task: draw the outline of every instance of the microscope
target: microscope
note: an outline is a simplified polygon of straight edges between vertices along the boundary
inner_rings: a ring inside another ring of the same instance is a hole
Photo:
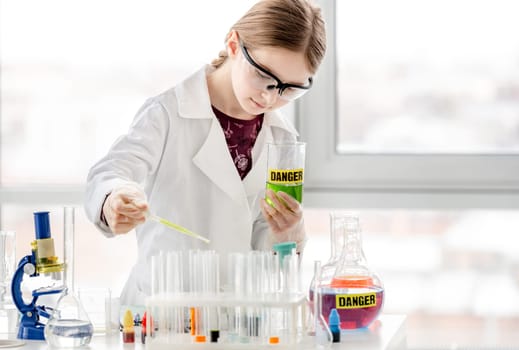
[[[37,304],[38,298],[44,295],[59,294],[66,290],[66,287],[62,284],[58,286],[42,287],[32,291],[32,300],[29,304],[24,301],[22,293],[22,283],[25,274],[30,277],[45,276],[50,276],[53,280],[60,281],[64,268],[64,264],[59,262],[57,256],[55,256],[54,241],[51,237],[49,218],[49,211],[34,212],[35,236],[35,240],[31,242],[31,254],[23,257],[20,261],[13,277],[11,288],[13,302],[21,313],[21,317],[18,334],[18,338],[22,339],[45,340],[44,330],[45,326],[41,318],[49,319],[54,311],[53,308]]]

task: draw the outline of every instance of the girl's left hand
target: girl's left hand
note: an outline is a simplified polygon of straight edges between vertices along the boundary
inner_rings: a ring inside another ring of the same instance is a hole
[[[303,222],[303,213],[302,208],[299,202],[289,195],[281,191],[276,193],[268,188],[266,195],[273,204],[273,207],[267,203],[265,199],[261,199],[261,210],[269,225],[274,236],[273,239],[275,244],[276,243],[287,241],[293,241],[298,243],[304,241],[305,237],[305,232]]]

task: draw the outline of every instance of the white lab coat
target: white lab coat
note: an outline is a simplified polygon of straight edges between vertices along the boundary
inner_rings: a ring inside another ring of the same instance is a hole
[[[175,87],[147,101],[138,112],[127,134],[119,138],[113,145],[108,154],[93,166],[88,174],[85,207],[88,218],[107,236],[114,236],[99,219],[105,197],[115,188],[127,182],[139,183],[146,193],[150,209],[154,214],[168,219],[207,237],[212,241],[209,245],[177,233],[150,220],[136,228],[138,256],[121,296],[121,303],[129,305],[143,305],[145,296],[150,294],[150,258],[162,251],[197,249],[215,249],[222,257],[231,252],[243,252],[253,249],[270,249],[268,241],[269,228],[260,211],[259,199],[264,196],[267,159],[266,143],[295,141],[297,133],[293,126],[277,112],[267,113],[252,152],[253,162],[252,168],[245,178],[241,180],[230,155],[222,129],[212,110],[206,80],[206,72],[213,68],[209,66],[200,70]]]

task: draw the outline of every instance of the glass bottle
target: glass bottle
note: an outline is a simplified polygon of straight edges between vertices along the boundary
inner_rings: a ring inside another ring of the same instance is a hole
[[[358,217],[349,215],[337,215],[333,221],[336,226],[331,229],[343,234],[342,250],[339,259],[331,262],[329,267],[325,272],[323,266],[323,277],[320,283],[323,289],[322,302],[323,316],[327,317],[332,309],[336,308],[340,316],[340,323],[341,329],[354,329],[367,327],[377,318],[383,306],[384,290],[380,278],[368,266],[362,247],[362,240],[360,226]],[[335,243],[340,241],[337,237]]]

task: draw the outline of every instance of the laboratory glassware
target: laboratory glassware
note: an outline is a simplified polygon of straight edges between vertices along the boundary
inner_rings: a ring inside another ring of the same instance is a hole
[[[219,273],[220,256],[215,251],[192,250],[185,252],[162,252],[152,258],[152,272],[151,295],[146,300],[146,317],[153,322],[146,322],[146,347],[151,350],[167,348],[174,344],[181,344],[181,349],[269,349],[274,346],[280,349],[295,349],[301,346],[306,308],[305,295],[299,288],[299,279],[298,256],[292,246],[290,254],[283,254],[283,269],[280,265],[280,256],[268,251],[235,252],[222,259],[227,267],[223,273],[221,283]],[[188,279],[182,279],[183,271],[187,272]],[[179,323],[186,327],[177,327]],[[170,280],[172,287],[167,287]]]
[[[210,241],[209,239],[198,234],[180,225],[158,216],[149,212],[148,211],[147,216],[148,218],[167,227],[180,233],[202,241],[207,244],[209,245]]]
[[[321,281],[322,271],[321,262],[317,260],[314,263],[314,274],[313,279],[315,282],[314,291],[314,299],[312,303],[310,303],[312,315],[312,327],[309,334],[314,337],[314,344],[317,349],[326,349],[330,347],[333,341],[333,336],[326,320],[322,312],[322,303],[321,305],[322,295]]]
[[[73,294],[65,290],[59,299],[56,308],[52,314],[45,328],[45,338],[48,344],[54,347],[61,348],[73,348],[87,345],[89,344],[94,331],[93,325],[78,299]]]
[[[65,284],[64,289],[54,309],[50,313],[50,317],[45,328],[45,339],[50,346],[58,348],[74,348],[88,345],[94,332],[94,327],[79,298],[75,296],[74,290],[69,287]],[[75,211],[73,207],[64,207],[64,255],[65,259],[64,263],[65,275],[64,281],[73,285],[74,280],[73,275],[74,238],[75,232],[74,221]]]
[[[334,214],[332,230],[335,234],[343,237],[342,247],[334,247],[341,250],[340,258],[329,262],[323,270],[323,274],[320,284],[322,291],[321,299],[323,314],[326,319],[334,308],[339,312],[341,329],[354,329],[367,327],[377,318],[382,309],[384,297],[384,288],[378,275],[369,268],[362,247],[362,238],[358,216]],[[332,244],[342,241],[336,236]]]
[[[0,333],[15,333],[18,321],[18,311],[13,303],[10,290],[12,277],[16,268],[16,231],[2,230],[0,232]]]
[[[10,231],[2,230],[0,233],[0,253],[1,257],[0,262],[0,303],[8,302],[11,298],[9,289],[12,277],[14,273],[16,266],[16,235],[14,231]]]
[[[275,192],[282,191],[288,194],[302,204],[304,176],[305,160],[305,148],[306,144],[302,142],[296,142],[292,143],[267,143],[267,169],[268,167],[267,175],[266,188]],[[267,202],[271,205],[275,205],[270,201],[267,197]]]
[[[325,281],[324,284],[329,284],[331,281],[336,271],[337,265],[340,260],[346,236],[346,226],[344,223],[346,216],[344,213],[337,213],[333,212],[329,214],[330,220],[330,256],[327,262],[321,266],[321,281]],[[315,276],[311,281],[308,296],[309,302],[312,303],[314,298]]]

